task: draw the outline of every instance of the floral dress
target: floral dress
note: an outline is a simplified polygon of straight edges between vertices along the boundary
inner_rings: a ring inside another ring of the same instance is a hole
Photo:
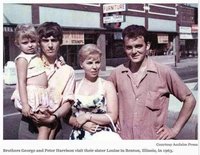
[[[75,102],[73,106],[72,107],[72,115],[76,117],[83,113],[89,112],[93,113],[98,114],[106,113],[106,107],[105,96],[105,92],[103,89],[103,82],[101,78],[98,78],[98,92],[93,95],[88,96],[84,95],[79,95],[78,92],[83,82],[83,80],[82,79],[78,87],[75,92]],[[70,140],[79,140],[90,139],[88,138],[92,136],[92,133],[89,132],[84,130],[83,128],[78,128],[74,127],[70,135]],[[104,126],[103,125],[102,130],[112,131],[112,129],[108,126]]]

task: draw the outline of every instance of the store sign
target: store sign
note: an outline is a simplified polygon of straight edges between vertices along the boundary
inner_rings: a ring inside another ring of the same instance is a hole
[[[191,33],[191,27],[181,26],[179,28],[179,32],[182,33]]]
[[[104,4],[103,7],[103,13],[108,13],[119,12],[126,11],[126,4]]]
[[[157,35],[158,43],[163,44],[165,44],[169,42],[169,39],[167,34],[159,34]]]
[[[74,32],[72,33],[67,33],[63,35],[63,45],[84,45],[84,33],[78,33]]]
[[[193,35],[190,33],[184,33],[180,34],[180,39],[194,39]]]
[[[124,16],[122,15],[114,15],[112,16],[107,16],[103,17],[103,22],[104,24],[111,23],[124,22]]]

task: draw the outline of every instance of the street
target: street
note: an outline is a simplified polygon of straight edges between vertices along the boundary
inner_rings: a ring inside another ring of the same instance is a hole
[[[13,104],[10,99],[12,92],[14,91],[15,85],[4,85],[3,94],[3,139],[18,139],[17,133],[18,131],[19,123],[21,116],[21,114],[14,108]],[[180,68],[175,68],[175,69],[181,78],[186,82],[197,82],[198,78],[197,79],[198,74],[197,69],[197,62],[196,65],[189,67],[185,67],[185,69],[180,70]],[[69,125],[63,124],[65,133],[64,131],[63,139],[68,139],[69,134],[71,130],[71,127],[67,126]],[[187,131],[186,134],[189,134],[185,136],[185,131],[183,136],[180,135],[179,138],[182,139],[194,139],[196,138],[193,133],[193,136],[190,136],[190,131]],[[192,124],[186,124],[188,127],[188,125],[190,126]],[[171,119],[175,119],[171,116],[170,117]],[[171,122],[167,122],[170,123],[171,125]]]

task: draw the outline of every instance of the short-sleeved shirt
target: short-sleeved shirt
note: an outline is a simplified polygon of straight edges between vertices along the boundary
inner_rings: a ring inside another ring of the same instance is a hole
[[[53,90],[55,96],[59,101],[56,102],[61,102],[61,104],[67,101],[71,101],[74,102],[74,98],[75,82],[75,74],[74,69],[70,66],[66,64],[62,65],[58,57],[53,65],[49,65],[45,60],[43,57],[41,57],[44,63],[46,73],[48,77],[48,88]]]
[[[121,132],[120,134],[123,139],[157,139],[159,135],[155,133],[159,128],[166,124],[167,118],[169,99],[171,93],[181,101],[184,101],[186,97],[191,94],[191,92],[177,74],[177,73],[168,66],[158,63],[154,61],[147,57],[147,65],[146,72],[141,79],[136,85],[134,82],[133,77],[129,67],[130,65],[130,60],[126,63],[119,66],[113,71],[108,79],[113,82],[117,90],[119,103],[119,119]]]

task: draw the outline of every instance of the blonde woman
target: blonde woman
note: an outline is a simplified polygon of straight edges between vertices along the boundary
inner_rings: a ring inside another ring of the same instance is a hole
[[[86,72],[84,78],[76,83],[75,96],[75,102],[72,108],[72,116],[69,118],[69,122],[73,127],[70,137],[71,140],[80,140],[89,139],[95,132],[103,130],[112,131],[111,127],[109,126],[110,122],[109,118],[105,114],[105,113],[109,115],[114,122],[116,122],[118,115],[118,107],[116,91],[112,83],[103,79],[99,77],[99,73],[101,65],[101,57],[102,53],[100,49],[94,44],[86,44],[80,49],[79,54],[79,59],[81,68]]]

